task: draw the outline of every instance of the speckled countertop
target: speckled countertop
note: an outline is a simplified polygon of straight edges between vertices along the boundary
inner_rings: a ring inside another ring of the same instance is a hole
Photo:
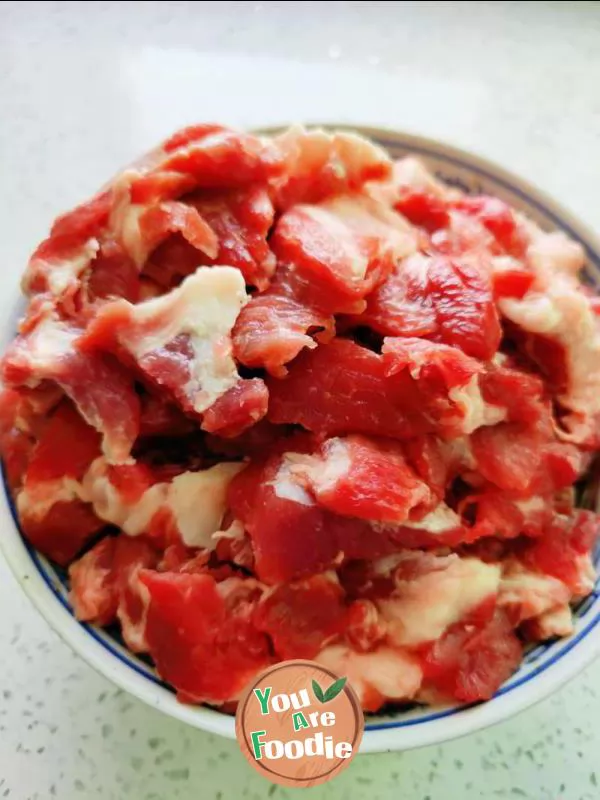
[[[6,313],[28,252],[44,233],[55,214],[88,195],[120,166],[180,125],[208,118],[249,125],[299,120],[354,121],[396,127],[444,139],[494,158],[555,195],[592,226],[600,227],[600,4],[591,2],[547,3],[353,3],[337,2],[240,3],[164,2],[0,3],[0,128],[1,312]],[[290,796],[292,792],[269,786],[247,766],[235,745],[171,721],[120,692],[69,652],[34,611],[0,561],[0,799],[32,800],[94,798],[126,800],[215,800]],[[360,757],[330,785],[308,790],[312,797],[426,800],[451,797],[547,800],[595,800],[600,797],[600,666],[599,662],[562,691],[524,715],[485,732],[444,746],[405,753]]]

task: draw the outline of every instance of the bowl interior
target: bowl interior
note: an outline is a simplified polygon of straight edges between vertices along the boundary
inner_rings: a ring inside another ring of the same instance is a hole
[[[575,607],[575,632],[571,637],[542,644],[529,651],[519,669],[488,703],[467,707],[392,709],[368,717],[361,751],[403,749],[437,742],[473,731],[505,718],[545,696],[584,667],[600,650],[600,601],[598,581],[595,591]],[[68,582],[66,572],[58,568],[27,545],[19,534],[17,514],[4,483],[6,502],[15,525],[8,522],[1,538],[6,557],[24,588],[50,623],[72,647],[101,672],[132,694],[167,713],[197,727],[227,736],[234,737],[234,723],[232,718],[212,709],[186,706],[177,703],[174,693],[159,678],[148,661],[126,650],[117,629],[102,629],[75,621],[68,599]],[[411,153],[421,158],[439,178],[469,193],[489,193],[497,196],[526,213],[544,228],[562,230],[585,247],[588,257],[585,279],[590,285],[600,286],[600,247],[591,233],[550,199],[515,177],[481,159],[436,142],[389,131],[361,129],[386,148],[395,159]],[[596,550],[596,567],[600,566],[600,549]],[[12,327],[5,332],[5,341],[12,335]]]

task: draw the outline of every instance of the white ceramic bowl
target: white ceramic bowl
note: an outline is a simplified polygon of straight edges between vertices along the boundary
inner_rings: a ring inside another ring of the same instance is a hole
[[[577,606],[575,632],[568,638],[541,645],[530,651],[519,669],[489,702],[468,707],[431,708],[368,716],[361,752],[400,750],[442,742],[486,727],[509,717],[547,696],[583,669],[600,651],[600,590],[597,584],[595,593]],[[28,546],[21,536],[14,508],[5,489],[1,503],[2,523],[0,541],[6,558],[20,584],[47,621],[80,656],[119,687],[166,714],[196,727],[231,738],[235,736],[233,718],[208,708],[183,705],[177,702],[174,694],[158,677],[148,663],[128,652],[116,635],[74,619],[68,600],[66,575]],[[495,195],[524,211],[544,228],[563,230],[586,248],[588,257],[587,281],[600,287],[600,242],[567,212],[539,191],[494,164],[438,142],[404,134],[376,129],[358,129],[386,147],[394,158],[413,153],[420,157],[440,178],[469,192],[483,192]],[[15,310],[15,318],[6,324],[2,346],[6,345],[12,336],[17,315]],[[600,566],[599,550],[595,561]]]

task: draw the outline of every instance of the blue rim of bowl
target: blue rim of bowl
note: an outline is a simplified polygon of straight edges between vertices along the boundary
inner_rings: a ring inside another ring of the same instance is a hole
[[[502,187],[525,202],[529,207],[534,208],[553,224],[558,230],[562,230],[585,247],[587,260],[597,268],[596,278],[586,269],[583,276],[592,284],[597,285],[600,278],[600,250],[586,236],[578,224],[576,229],[568,221],[570,215],[561,209],[559,215],[534,196],[543,197],[542,191],[532,188],[533,196],[511,181],[511,177],[502,167],[489,163],[496,172],[487,171],[478,156],[468,154],[442,142],[430,141],[430,146],[423,145],[425,138],[359,126],[327,126],[323,127],[343,127],[367,135],[389,151],[395,157],[401,154],[418,154],[465,170]],[[36,551],[23,535],[14,502],[10,492],[2,462],[1,469],[3,487],[12,518],[28,554],[46,585],[61,605],[92,638],[120,662],[143,678],[174,694],[173,688],[159,678],[150,663],[128,652],[118,639],[88,623],[77,621],[67,597],[68,581],[56,572],[54,566]],[[564,645],[543,662],[519,678],[518,673],[497,691],[489,703],[523,686],[552,667],[586,638],[600,623],[600,608],[595,616],[574,635],[539,645],[528,655],[537,654],[530,660],[526,657],[519,670],[525,665],[533,662],[564,641]],[[472,703],[451,707],[410,719],[398,719],[382,722],[366,722],[365,733],[412,727],[458,715],[482,703]],[[588,612],[600,597],[600,576],[592,592],[574,608],[575,615]],[[600,544],[595,552],[595,567],[600,570]],[[521,185],[527,185],[523,180],[517,179]]]

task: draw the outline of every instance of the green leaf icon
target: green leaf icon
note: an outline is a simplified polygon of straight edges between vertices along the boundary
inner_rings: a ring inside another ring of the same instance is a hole
[[[335,698],[343,689],[347,681],[347,677],[342,677],[337,680],[326,690],[324,694],[324,698],[323,702],[327,702]]]
[[[320,686],[317,681],[313,679],[312,684],[313,691],[316,697],[321,703],[325,702],[324,694]]]
[[[317,699],[322,703],[326,703],[335,698],[343,689],[347,681],[346,676],[338,679],[328,687],[325,693],[315,679],[312,680],[312,685],[313,691]]]

